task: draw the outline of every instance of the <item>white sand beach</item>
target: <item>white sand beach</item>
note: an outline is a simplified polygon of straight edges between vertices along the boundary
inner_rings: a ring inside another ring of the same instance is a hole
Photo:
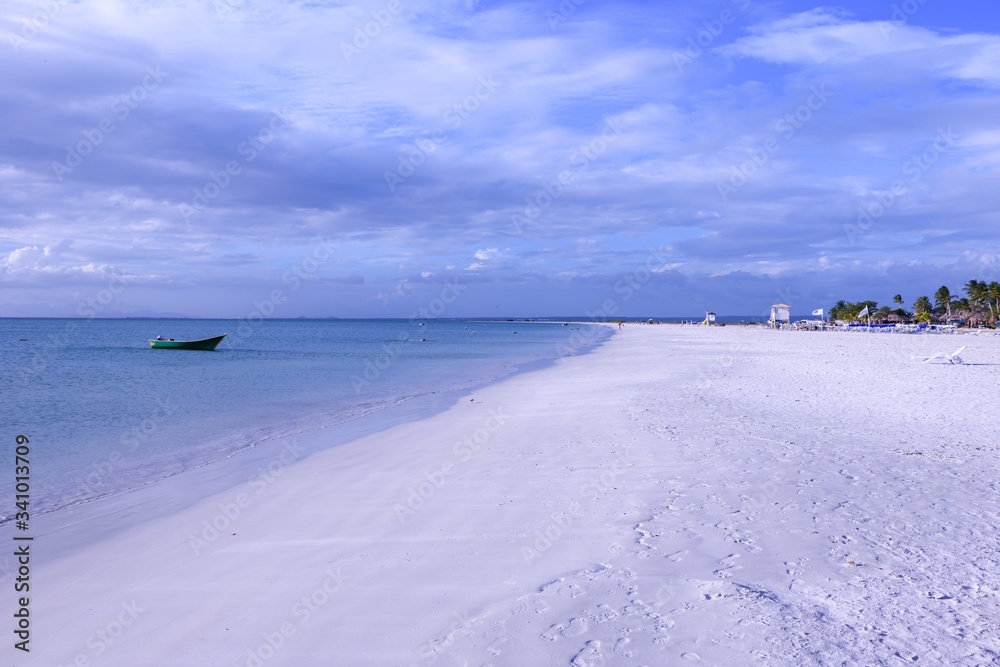
[[[560,665],[987,665],[1000,663],[1000,554],[997,550],[1000,444],[995,415],[1000,401],[1000,338],[763,331],[745,327],[629,326],[598,349],[478,390],[446,410],[303,458],[294,439],[269,443],[272,459],[241,486],[77,548],[67,536],[114,523],[123,506],[156,503],[156,486],[88,506],[85,518],[45,517],[33,544],[31,654],[6,647],[6,664],[153,667]],[[911,355],[950,352],[965,343],[964,365],[915,363]],[[13,601],[10,590],[1,600],[10,623]],[[329,437],[321,430],[299,438]]]

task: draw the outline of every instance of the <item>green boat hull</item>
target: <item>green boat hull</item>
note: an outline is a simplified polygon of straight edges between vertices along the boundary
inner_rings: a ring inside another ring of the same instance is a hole
[[[161,340],[153,339],[149,340],[152,349],[177,349],[207,351],[214,351],[227,334],[222,335],[205,339],[190,341]]]

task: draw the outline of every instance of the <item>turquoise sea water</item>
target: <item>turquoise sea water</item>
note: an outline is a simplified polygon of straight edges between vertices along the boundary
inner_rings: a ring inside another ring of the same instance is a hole
[[[606,328],[554,323],[379,320],[272,320],[251,324],[229,320],[122,320],[0,319],[0,369],[3,385],[0,415],[4,426],[0,454],[12,460],[16,434],[30,437],[33,510],[49,510],[127,489],[227,457],[281,435],[321,426],[346,424],[360,418],[377,419],[379,412],[416,398],[480,385],[570,351],[578,352],[610,335]],[[217,352],[151,350],[148,338],[199,339],[229,331]],[[2,497],[12,497],[12,474],[0,478]],[[0,517],[7,518],[11,512],[0,508]]]

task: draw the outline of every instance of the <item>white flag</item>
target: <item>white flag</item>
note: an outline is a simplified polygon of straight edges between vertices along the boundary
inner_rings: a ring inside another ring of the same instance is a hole
[[[860,319],[861,318],[869,315],[869,307],[867,306],[856,316]]]
[[[820,308],[813,311],[812,310],[812,315],[814,315],[823,316],[824,312],[824,309]]]

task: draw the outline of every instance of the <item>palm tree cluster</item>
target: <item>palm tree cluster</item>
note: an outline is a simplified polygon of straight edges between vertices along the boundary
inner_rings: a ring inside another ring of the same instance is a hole
[[[952,306],[959,318],[970,323],[984,323],[995,324],[1000,318],[1000,282],[994,281],[988,283],[974,279],[968,281],[965,286],[966,297],[958,300]]]
[[[947,286],[942,286],[934,293],[933,298],[925,295],[917,298],[913,304],[913,312],[908,312],[903,306],[903,297],[897,293],[893,298],[895,309],[888,306],[879,307],[876,301],[847,302],[842,300],[829,310],[831,320],[857,320],[859,314],[867,307],[872,322],[950,322],[956,320],[966,324],[996,326],[1000,320],[1000,281],[988,282],[972,279],[967,282],[964,288],[966,296],[957,299]]]

